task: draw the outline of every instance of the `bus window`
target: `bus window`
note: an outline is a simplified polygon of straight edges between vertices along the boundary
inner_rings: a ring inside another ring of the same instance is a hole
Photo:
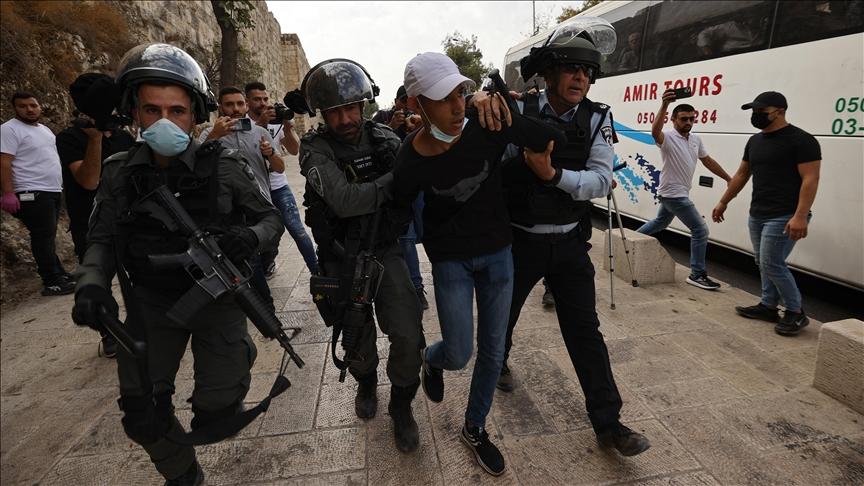
[[[633,2],[601,16],[611,23],[615,29],[618,39],[616,50],[611,54],[603,56],[601,63],[601,70],[604,77],[638,71],[642,47],[642,37],[648,10],[650,4],[646,2]]]
[[[810,1],[780,2],[774,30],[773,47],[777,47],[807,42],[864,31],[864,1],[860,0],[850,1]]]
[[[688,63],[767,48],[769,39],[770,25],[776,2],[770,1],[670,1],[651,6],[647,28],[646,48],[642,56],[642,70],[651,69]]]

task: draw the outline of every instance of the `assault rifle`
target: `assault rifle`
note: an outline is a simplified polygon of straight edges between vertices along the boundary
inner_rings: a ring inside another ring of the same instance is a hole
[[[358,349],[366,332],[374,331],[374,318],[372,312],[372,305],[377,294],[384,268],[374,255],[374,247],[382,212],[380,209],[369,219],[368,224],[359,224],[360,228],[366,230],[361,236],[362,245],[348,243],[346,248],[334,241],[332,246],[335,253],[343,259],[342,270],[339,277],[330,277],[313,275],[310,280],[310,291],[326,325],[334,328],[331,346],[333,363],[340,369],[339,381],[344,382],[348,366],[352,362],[360,362],[368,358],[362,355]],[[337,358],[335,349],[340,333],[342,337],[343,359]]]
[[[188,250],[184,253],[148,256],[150,261],[156,270],[183,267],[196,283],[167,313],[167,317],[180,324],[185,323],[202,308],[226,293],[233,294],[234,299],[261,334],[268,339],[276,339],[298,368],[302,368],[305,363],[295,352],[277,317],[260,296],[249,284],[250,277],[243,274],[220,249],[214,236],[201,230],[168,188],[163,184],[134,204],[133,211],[145,213],[164,224],[168,230],[186,237],[188,241]]]

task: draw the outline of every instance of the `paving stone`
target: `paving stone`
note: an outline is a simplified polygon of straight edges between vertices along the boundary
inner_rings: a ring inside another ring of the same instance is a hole
[[[121,412],[112,411],[102,415],[72,448],[66,456],[69,457],[99,455],[124,452],[128,453],[130,449],[140,448],[139,446],[126,436],[121,423]]]
[[[630,424],[630,427],[645,434],[651,441],[652,447],[640,455],[626,458],[611,450],[599,449],[593,431],[587,430],[541,436],[505,438],[505,444],[512,458],[512,466],[521,484],[541,485],[574,484],[599,484],[634,480],[659,475],[698,469],[700,465],[657,420],[648,420]]]
[[[298,369],[293,363],[288,366],[286,376],[293,385],[281,395],[273,400],[268,410],[263,416],[262,423],[258,435],[271,435],[310,430],[313,426],[318,397],[321,385],[321,376],[324,364],[326,344],[310,344],[296,347],[296,352],[302,356],[306,364],[304,368]]]
[[[70,345],[48,349],[43,349],[34,354],[24,353],[11,362],[4,362],[4,371],[2,375],[2,394],[7,395],[23,393],[36,393],[60,391],[75,391],[85,389],[116,389],[117,383],[115,361],[98,357],[95,344],[82,344],[80,345]]]
[[[303,433],[224,442],[198,448],[198,460],[207,472],[207,485],[219,485],[274,480],[282,478],[360,469],[365,467],[366,445],[366,431],[361,428],[318,430]]]
[[[470,379],[450,379],[445,386],[445,398],[440,404],[426,400],[431,418],[436,448],[444,484],[449,486],[460,485],[487,485],[516,484],[512,466],[508,466],[502,476],[494,477],[485,472],[476,462],[473,454],[468,447],[461,442],[460,435],[464,422]],[[491,440],[501,448],[502,444],[502,436],[494,422],[487,419],[487,431]],[[505,463],[509,463],[507,450],[501,450],[505,459]]]
[[[656,412],[682,408],[692,407],[724,402],[745,395],[723,378],[709,377],[665,384],[643,388],[636,392],[644,401],[650,409]]]
[[[375,485],[442,485],[443,477],[438,462],[432,428],[426,403],[422,398],[413,402],[414,417],[418,424],[420,443],[418,449],[410,453],[402,453],[396,447],[393,432],[393,422],[387,410],[387,399],[380,404],[384,406],[379,408],[379,416],[367,422],[367,466],[369,483]]]
[[[328,474],[313,476],[306,476],[275,481],[256,482],[252,483],[245,481],[237,484],[236,486],[245,486],[249,485],[260,486],[363,486],[367,485],[366,471],[359,471],[361,472]]]
[[[760,397],[749,397],[731,401],[714,407],[718,415],[723,416],[727,428],[738,430],[741,434],[746,436],[761,450],[817,441],[830,436],[852,438],[864,431],[864,416],[844,406],[837,406],[838,402],[810,387],[803,387],[783,394]],[[827,409],[831,409],[833,413],[827,414],[823,412]]]
[[[714,413],[711,409],[701,408],[666,413],[659,416],[660,420],[684,447],[688,451],[701,463],[709,474],[722,480],[724,484],[747,485],[783,485],[788,484],[782,478],[781,471],[776,467],[766,463],[758,453],[754,442],[738,430],[727,425],[727,417]]]
[[[51,468],[52,464],[68,451],[90,427],[94,421],[112,407],[116,391],[112,389],[96,389],[75,391],[56,391],[51,393],[27,395],[14,400],[3,399],[4,428],[0,434],[3,450],[0,472],[4,484],[15,484],[21,482],[31,482],[36,478],[42,477]]]
[[[627,484],[637,484],[641,486],[718,486],[722,484],[709,474],[703,471],[696,471],[670,476],[638,480],[634,483]]]
[[[830,436],[816,442],[788,446],[785,450],[777,454],[767,456],[764,461],[780,470],[789,485],[799,485],[806,486],[820,484],[825,484],[851,486],[864,484],[864,435],[852,440],[842,437]]]
[[[617,382],[622,382],[635,389],[658,384],[701,378],[710,376],[711,372],[673,343],[655,336],[611,341],[607,344],[614,373]]]
[[[119,453],[80,457],[68,457],[60,460],[43,479],[37,483],[43,486],[92,485],[109,485],[125,483],[125,478],[118,476],[123,465],[130,461],[131,454],[127,452]]]
[[[345,382],[326,383],[322,385],[315,422],[315,427],[338,427],[360,425],[368,421],[356,417],[354,401],[356,395],[357,383],[350,375]],[[382,413],[386,413],[386,409],[389,399],[390,387],[386,385],[377,386],[378,412],[374,420],[378,420]]]
[[[316,308],[309,290],[308,278],[301,282],[301,279],[297,279],[297,283],[293,288],[285,304],[280,310],[284,312],[289,311],[294,311],[315,310]]]
[[[119,480],[117,484],[140,485],[155,485],[164,484],[165,478],[161,476],[144,450],[139,447],[132,452],[128,461],[122,465],[116,477]],[[211,484],[210,481],[209,471],[205,470],[205,484]]]
[[[300,344],[319,343],[329,343],[332,335],[332,328],[326,326],[317,310],[303,311],[279,312],[275,313],[284,326],[298,328],[302,329],[297,335],[291,338],[291,344],[295,346]]]

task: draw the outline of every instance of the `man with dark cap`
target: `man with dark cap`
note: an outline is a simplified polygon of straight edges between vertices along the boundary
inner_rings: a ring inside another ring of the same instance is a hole
[[[743,110],[752,109],[751,124],[761,131],[748,139],[741,164],[712,213],[714,222],[722,222],[727,205],[743,188],[752,175],[753,188],[749,214],[749,229],[762,284],[761,301],[755,305],[735,308],[736,312],[744,317],[776,323],[774,332],[786,336],[796,335],[810,323],[803,310],[800,292],[786,261],[796,242],[807,236],[809,222],[812,217],[811,208],[817,192],[821,159],[821,149],[815,137],[786,121],[787,100],[781,93],[770,91],[759,94],[753,102],[742,105]],[[786,310],[781,319],[777,307],[782,301]]]
[[[62,168],[63,190],[70,223],[69,227],[78,261],[82,262],[86,250],[88,223],[100,177],[103,161],[116,153],[128,150],[134,143],[134,138],[115,122],[111,123],[110,117],[113,110],[112,97],[105,94],[114,88],[113,79],[108,75],[96,73],[86,73],[79,76],[70,86],[69,90],[79,116],[70,125],[56,136],[56,145]],[[111,359],[116,353],[116,342],[110,334],[102,332],[102,354]]]

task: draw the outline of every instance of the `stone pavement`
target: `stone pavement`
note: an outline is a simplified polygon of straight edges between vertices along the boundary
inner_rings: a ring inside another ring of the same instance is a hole
[[[541,286],[530,296],[517,328],[511,366],[522,385],[512,394],[497,392],[487,428],[507,459],[508,471],[497,479],[482,471],[459,439],[471,369],[445,373],[446,393],[444,403],[430,403],[420,391],[414,406],[422,440],[419,450],[407,456],[396,451],[386,404],[390,393],[385,370],[388,342],[379,338],[379,415],[365,423],[353,415],[354,381],[341,384],[328,352],[329,330],[323,326],[308,296],[308,273],[289,235],[282,239],[277,274],[270,282],[282,322],[303,329],[293,343],[308,365],[304,369],[288,368],[293,387],[271,404],[270,410],[233,440],[197,449],[209,485],[257,484],[316,485],[602,484],[691,485],[742,484],[864,484],[864,417],[811,387],[820,323],[814,322],[797,338],[776,336],[770,324],[736,317],[732,306],[757,302],[755,297],[727,285],[715,293],[685,285],[686,269],[677,267],[677,283],[634,288],[620,279],[615,282],[616,310],[609,310],[609,276],[602,269],[602,234],[595,232],[597,307],[624,403],[623,422],[649,436],[654,446],[639,457],[626,458],[598,449],[585,412],[583,396],[558,330],[555,313],[540,307]],[[86,485],[109,484],[161,484],[161,479],[141,449],[126,438],[120,426],[114,361],[96,357],[98,335],[70,322],[72,297],[36,298],[2,315],[2,365],[0,369],[2,484]],[[248,402],[255,403],[265,396],[279,367],[281,348],[256,336],[259,352]],[[191,352],[177,375],[177,414],[186,425],[192,417],[187,402],[192,386]],[[440,338],[428,260],[419,249],[432,308],[423,317],[429,342]],[[294,170],[289,179],[296,195],[302,194],[302,180]]]

